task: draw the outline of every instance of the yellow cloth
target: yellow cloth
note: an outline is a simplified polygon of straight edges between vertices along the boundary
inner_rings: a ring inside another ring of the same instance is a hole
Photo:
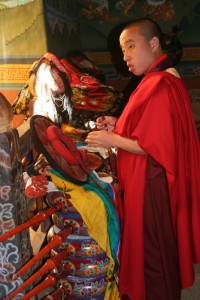
[[[71,196],[70,201],[80,214],[87,227],[88,233],[92,238],[94,238],[101,247],[106,253],[110,260],[109,268],[107,273],[109,281],[108,282],[107,287],[104,298],[106,300],[118,300],[119,296],[118,287],[116,282],[112,275],[113,275],[114,263],[111,253],[109,241],[109,237],[107,227],[107,213],[103,202],[99,196],[95,192],[91,191],[85,190],[82,186],[76,185],[60,177],[49,171],[51,177],[53,182],[58,189],[62,190]]]

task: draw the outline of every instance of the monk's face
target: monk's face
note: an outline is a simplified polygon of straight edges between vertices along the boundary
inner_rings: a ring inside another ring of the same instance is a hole
[[[145,36],[141,34],[139,27],[135,25],[129,28],[124,29],[120,36],[120,44],[124,57],[123,57],[127,64],[129,71],[133,73],[138,76],[145,74],[149,69],[154,62],[159,56],[158,49],[159,40],[155,37],[150,40],[148,40]]]

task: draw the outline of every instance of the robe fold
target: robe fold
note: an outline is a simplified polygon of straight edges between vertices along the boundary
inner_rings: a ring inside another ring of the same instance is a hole
[[[149,155],[163,167],[166,173],[169,195],[173,229],[177,240],[181,287],[186,288],[194,283],[194,263],[200,263],[200,186],[199,182],[200,174],[200,147],[196,127],[191,109],[190,97],[181,79],[165,71],[147,73],[131,96],[122,114],[118,120],[114,132],[126,137],[137,140],[139,145],[148,155],[142,155],[134,154],[121,149],[117,153],[117,163],[119,183],[124,194],[124,215],[123,236],[120,269],[120,294],[127,294],[132,300],[146,300],[144,277],[144,256],[143,213],[147,158]]]

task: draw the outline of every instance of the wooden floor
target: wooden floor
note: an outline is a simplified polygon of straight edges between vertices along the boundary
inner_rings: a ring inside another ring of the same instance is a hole
[[[195,268],[196,275],[195,282],[193,286],[187,289],[183,290],[182,294],[182,298],[180,299],[185,300],[200,300],[200,265],[196,265]]]

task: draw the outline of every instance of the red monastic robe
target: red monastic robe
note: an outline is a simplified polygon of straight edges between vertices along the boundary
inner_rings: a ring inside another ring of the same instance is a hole
[[[137,139],[138,143],[142,149],[165,169],[168,185],[173,227],[177,239],[181,284],[182,288],[189,287],[194,281],[194,263],[200,263],[200,150],[199,141],[191,109],[190,97],[181,79],[165,71],[147,73],[131,95],[130,99],[116,125],[115,132],[123,136],[133,139]],[[145,300],[144,265],[143,213],[146,168],[147,156],[134,154],[118,148],[117,158],[118,176],[121,187],[124,193],[124,223],[119,285],[121,294],[127,294],[132,300]]]

